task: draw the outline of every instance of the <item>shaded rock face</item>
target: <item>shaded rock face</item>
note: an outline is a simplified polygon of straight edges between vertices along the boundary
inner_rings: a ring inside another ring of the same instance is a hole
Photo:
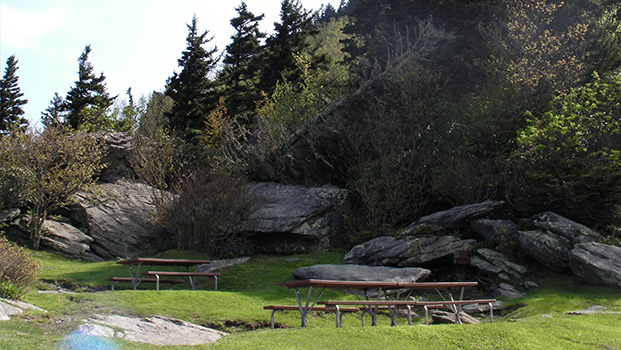
[[[558,235],[565,237],[567,239],[573,244],[598,241],[604,238],[599,233],[583,225],[570,220],[552,212],[545,212],[531,218],[531,219],[535,226],[542,230],[546,230]]]
[[[133,149],[133,138],[127,134],[120,132],[113,132],[107,133],[100,132],[92,134],[105,145],[107,152],[102,161],[106,166],[99,175],[100,180],[106,182],[114,182],[122,178],[132,178],[136,175],[129,162],[127,156]]]
[[[519,231],[517,239],[518,245],[521,251],[533,258],[543,265],[554,271],[565,271],[569,266],[568,254],[573,246],[571,241],[564,237],[548,231],[544,232],[540,230],[531,230],[529,231]]]
[[[574,274],[583,280],[590,283],[607,286],[621,288],[621,248],[614,246],[598,243],[591,242],[587,243],[579,243],[573,248],[569,254],[569,260],[571,268]]]
[[[498,243],[504,240],[514,241],[516,239],[519,226],[514,222],[507,220],[477,219],[471,222],[470,225],[470,229],[476,234],[484,240],[492,241]]]
[[[504,280],[508,280],[520,278],[527,271],[526,267],[510,261],[506,255],[491,249],[482,248],[477,250],[478,256],[474,256],[471,260],[471,264],[481,271],[495,275]]]
[[[412,267],[408,268],[398,268],[382,266],[348,265],[329,265],[323,264],[298,268],[293,272],[296,279],[314,279],[364,281],[386,281],[408,283],[423,280],[430,276],[431,272],[426,269]]]
[[[317,252],[327,250],[330,245],[330,235],[338,230],[340,214],[347,204],[348,191],[329,186],[317,187],[289,186],[272,183],[257,183],[250,186],[250,193],[257,199],[259,209],[250,215],[243,225],[242,230],[254,236],[255,250],[260,253],[276,253],[280,254]]]
[[[430,225],[444,228],[448,230],[456,228],[472,220],[481,218],[499,209],[504,205],[504,201],[495,201],[489,200],[481,203],[471,204],[454,207],[448,210],[438,212],[419,218],[403,230],[402,235],[411,235],[418,231],[417,227]]]
[[[438,260],[452,259],[455,251],[461,251],[468,250],[475,242],[475,240],[462,240],[453,236],[404,237],[399,238],[383,236],[358,245],[353,248],[345,255],[344,260],[345,264],[359,264],[377,266],[395,266],[399,267],[418,266],[425,266],[425,264],[435,262]]]

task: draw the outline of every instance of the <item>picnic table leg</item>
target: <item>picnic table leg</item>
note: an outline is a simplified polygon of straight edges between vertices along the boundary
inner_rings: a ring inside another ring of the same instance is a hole
[[[307,328],[306,313],[306,308],[308,305],[308,299],[305,308],[302,304],[298,289],[296,288],[295,287],[296,300],[297,298],[300,313],[301,315],[301,327]],[[309,286],[309,299],[310,297],[310,293],[312,289],[312,285],[310,288]]]

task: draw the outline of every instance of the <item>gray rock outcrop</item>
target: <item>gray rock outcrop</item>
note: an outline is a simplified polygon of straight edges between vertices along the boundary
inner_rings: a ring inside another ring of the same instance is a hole
[[[21,314],[26,310],[32,310],[46,312],[46,310],[40,308],[34,305],[20,301],[16,300],[12,300],[3,298],[0,298],[0,321],[9,320],[11,315]]]
[[[91,252],[105,259],[113,259],[119,257],[131,257],[152,248],[158,228],[152,224],[151,217],[155,209],[154,201],[157,189],[143,183],[124,180],[119,180],[113,183],[105,183],[97,185],[97,190],[93,193],[79,193],[77,196],[88,226],[87,233],[93,240],[91,244]]]
[[[316,187],[291,186],[272,183],[257,183],[250,186],[250,193],[259,201],[259,209],[253,213],[249,217],[243,224],[242,230],[251,233],[255,238],[255,250],[260,253],[277,253],[282,254],[319,252],[327,250],[330,246],[330,235],[338,230],[340,214],[343,208],[347,205],[348,191],[330,186]]]
[[[548,231],[534,230],[528,231],[519,231],[517,239],[518,245],[521,251],[528,255],[549,269],[556,271],[563,271],[569,268],[568,252],[574,247],[571,241],[563,236]]]
[[[400,268],[381,266],[349,265],[333,265],[322,264],[312,266],[302,267],[295,270],[293,275],[298,279],[315,279],[365,281],[386,281],[408,283],[424,280],[431,275],[431,271],[425,269],[412,267]]]
[[[121,338],[128,341],[147,343],[157,345],[195,345],[213,343],[229,333],[223,332],[187,322],[182,320],[161,316],[152,316],[140,319],[114,315],[106,316],[101,316],[97,315],[86,320],[86,323],[80,326],[73,336],[97,336]]]
[[[589,242],[600,241],[603,237],[595,231],[579,223],[577,223],[553,212],[546,212],[533,216],[531,219],[535,226],[544,231],[546,230],[566,238],[573,244]]]
[[[454,236],[438,236],[416,237],[407,236],[398,238],[386,236],[382,236],[358,245],[351,249],[344,257],[345,264],[355,264],[381,266],[412,267],[423,266],[427,263],[429,263],[448,258],[452,259],[455,251],[459,251],[468,250],[475,242],[475,240],[462,240]]]
[[[41,246],[47,249],[57,251],[70,258],[93,261],[101,261],[104,259],[90,252],[90,245],[94,242],[92,238],[73,226],[66,223],[50,220],[46,220],[43,227],[44,234],[41,238]]]
[[[448,230],[456,228],[475,219],[481,218],[499,209],[504,205],[504,201],[495,201],[490,200],[479,203],[465,205],[454,207],[448,210],[438,212],[419,218],[404,229],[401,235],[412,235],[419,231],[416,227],[425,226],[435,226],[444,228]]]
[[[471,262],[472,266],[476,267],[481,271],[496,275],[504,280],[508,280],[521,278],[523,274],[527,271],[526,267],[510,261],[507,256],[499,252],[485,248],[477,249],[478,256],[472,257]]]
[[[571,269],[576,276],[587,282],[600,285],[604,285],[612,287],[621,288],[621,249],[620,247],[592,242],[587,243],[579,243],[573,248],[569,254],[569,260]]]

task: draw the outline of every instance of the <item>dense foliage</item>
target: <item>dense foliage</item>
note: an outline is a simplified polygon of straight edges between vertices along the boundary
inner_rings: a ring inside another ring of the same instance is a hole
[[[84,189],[94,182],[94,175],[104,167],[101,161],[104,154],[102,146],[94,137],[83,133],[71,135],[66,135],[62,129],[48,128],[44,132],[37,134],[30,132],[18,132],[0,140],[0,179],[12,181],[0,183],[3,204],[24,206],[28,206],[30,210],[30,237],[33,249],[38,249],[40,240],[43,233],[43,224],[51,210],[64,206],[73,202],[75,193]]]

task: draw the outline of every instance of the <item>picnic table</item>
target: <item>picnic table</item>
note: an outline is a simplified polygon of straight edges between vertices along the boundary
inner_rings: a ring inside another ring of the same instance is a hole
[[[478,286],[478,282],[419,282],[405,283],[389,281],[349,281],[327,280],[308,279],[306,280],[298,280],[280,283],[279,286],[294,289],[299,310],[301,317],[301,323],[302,327],[307,327],[307,316],[315,307],[326,289],[335,289],[362,292],[364,299],[361,297],[360,293],[356,293],[359,305],[363,305],[372,318],[372,325],[377,325],[376,317],[379,305],[396,305],[400,303],[392,303],[385,301],[388,300],[403,301],[408,299],[415,290],[435,289],[447,303],[455,300],[449,291],[448,299],[439,291],[442,290],[460,289],[459,300],[463,299],[464,291],[466,287]],[[381,303],[369,302],[374,297],[377,302],[382,296],[386,299]],[[325,305],[334,307],[338,313],[338,308],[339,302]],[[313,289],[320,289],[319,293],[313,299]],[[305,296],[299,292],[303,288],[307,289]],[[415,306],[417,302],[408,302]],[[337,315],[337,327],[339,324],[339,320]],[[353,301],[350,305],[357,304]],[[390,312],[395,312],[393,307]],[[394,324],[394,317],[391,317]]]
[[[217,291],[217,285],[219,273],[203,273],[190,271],[190,267],[198,265],[211,263],[211,260],[178,259],[157,258],[133,258],[116,261],[119,264],[125,265],[129,267],[130,280],[135,291],[140,283],[144,281],[156,282],[156,288],[158,291],[160,282],[166,283],[166,280],[160,280],[160,276],[177,277],[182,277],[187,278],[193,290],[195,290],[195,281],[193,277],[206,276],[215,278],[215,288]],[[176,267],[177,271],[148,271],[142,274],[140,272],[143,266],[148,266],[150,268],[154,266]],[[172,283],[177,280],[167,280]],[[124,279],[122,278],[115,278],[118,280]],[[156,278],[150,277],[146,276],[153,276]]]

